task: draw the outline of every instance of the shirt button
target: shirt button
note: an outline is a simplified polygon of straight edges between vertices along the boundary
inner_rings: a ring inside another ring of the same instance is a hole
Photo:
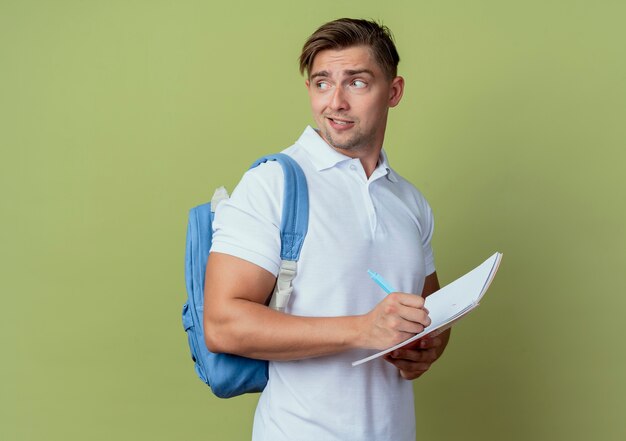
[[[351,170],[355,171],[357,168],[354,164],[351,164],[350,167]]]

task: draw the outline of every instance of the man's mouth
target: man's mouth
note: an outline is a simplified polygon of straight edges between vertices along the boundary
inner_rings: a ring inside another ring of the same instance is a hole
[[[325,117],[328,119],[333,123],[340,126],[346,126],[355,122],[353,121],[344,119],[329,117]]]

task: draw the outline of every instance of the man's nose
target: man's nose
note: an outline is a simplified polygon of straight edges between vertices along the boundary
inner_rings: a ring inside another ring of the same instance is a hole
[[[331,98],[330,105],[331,109],[336,110],[349,110],[349,104],[347,98],[346,92],[343,87],[336,87],[333,92]]]

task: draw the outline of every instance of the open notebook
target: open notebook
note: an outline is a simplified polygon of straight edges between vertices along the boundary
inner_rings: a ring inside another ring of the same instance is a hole
[[[441,332],[449,327],[455,322],[476,308],[496,274],[502,257],[501,253],[497,252],[476,268],[427,297],[425,301],[425,307],[429,312],[431,324],[421,332],[399,344],[362,359],[352,362],[353,367],[379,357],[396,349],[406,346],[435,331]]]

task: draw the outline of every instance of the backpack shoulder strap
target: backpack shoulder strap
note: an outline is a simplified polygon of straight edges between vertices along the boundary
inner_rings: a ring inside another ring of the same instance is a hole
[[[262,163],[269,161],[277,161],[282,167],[284,175],[284,196],[281,223],[281,259],[288,260],[297,261],[308,229],[308,189],[305,175],[300,167],[295,160],[283,153],[280,153],[263,157],[256,161],[250,168],[254,168]]]
[[[292,291],[292,281],[297,271],[297,263],[308,227],[308,214],[309,209],[308,198],[308,189],[305,175],[301,168],[294,159],[285,154],[280,153],[263,157],[253,163],[252,168],[268,161],[276,161],[282,166],[284,177],[284,194],[280,233],[281,237],[281,265],[275,290],[269,306],[280,311],[284,311]]]

